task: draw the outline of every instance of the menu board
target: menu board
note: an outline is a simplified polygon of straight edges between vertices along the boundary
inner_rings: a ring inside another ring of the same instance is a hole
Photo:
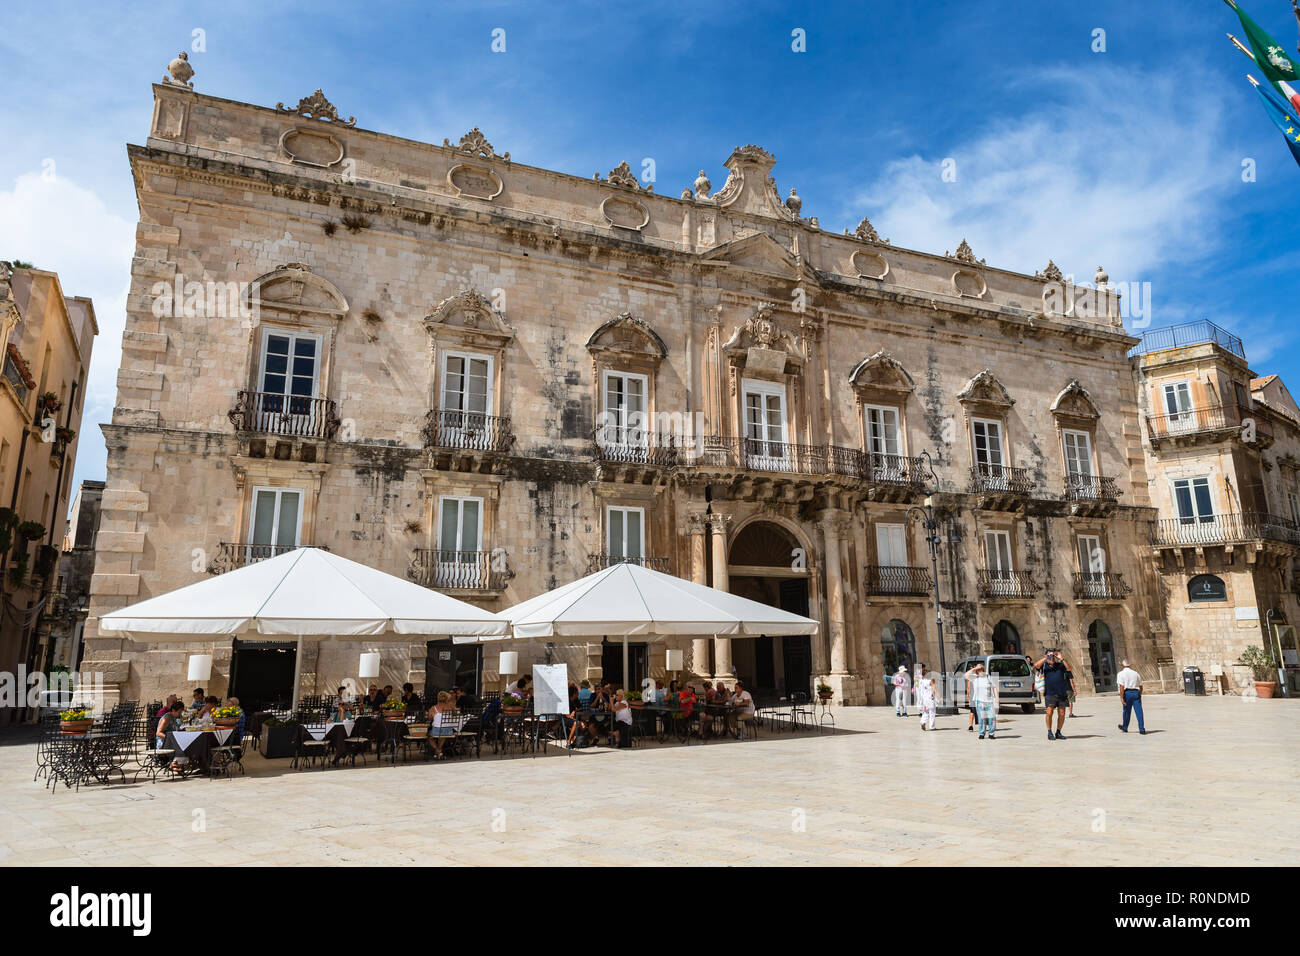
[[[569,713],[567,664],[543,665],[534,664],[533,669],[534,695],[534,714],[562,714]]]

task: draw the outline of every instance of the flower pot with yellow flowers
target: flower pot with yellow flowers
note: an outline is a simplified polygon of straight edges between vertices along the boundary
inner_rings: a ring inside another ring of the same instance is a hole
[[[78,708],[74,707],[60,712],[60,733],[64,735],[84,736],[93,727],[93,720],[89,708]]]

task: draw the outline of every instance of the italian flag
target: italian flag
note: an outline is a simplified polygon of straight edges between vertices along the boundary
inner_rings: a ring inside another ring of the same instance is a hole
[[[1285,48],[1264,30],[1232,0],[1224,0],[1238,16],[1245,34],[1249,53],[1265,76],[1296,111],[1300,113],[1300,95],[1292,84],[1300,82],[1300,67],[1286,52]]]

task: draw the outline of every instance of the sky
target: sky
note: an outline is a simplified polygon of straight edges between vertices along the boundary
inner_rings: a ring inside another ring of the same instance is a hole
[[[187,50],[200,92],[266,106],[294,102],[319,88],[360,127],[436,144],[478,125],[497,150],[520,162],[588,177],[626,160],[636,172],[652,159],[656,192],[677,196],[703,168],[717,190],[731,149],[752,142],[774,153],[779,192],[796,187],[807,215],[835,234],[869,219],[894,245],[941,254],[965,239],[989,265],[1033,274],[1053,259],[1066,274],[1088,282],[1100,264],[1120,287],[1142,291],[1128,323],[1138,331],[1207,318],[1241,336],[1256,374],[1278,373],[1300,394],[1294,263],[1300,232],[1300,170],[1244,77],[1255,68],[1225,37],[1240,25],[1223,0],[1096,0],[937,0],[794,3],[368,2],[45,2],[6,10],[0,40],[6,91],[0,106],[0,256],[59,272],[66,294],[93,297],[99,323],[74,482],[105,477],[105,450],[97,424],[111,419],[137,210],[125,147],[147,138],[154,84],[179,50]],[[1298,35],[1289,0],[1239,0],[1248,13],[1291,52]]]

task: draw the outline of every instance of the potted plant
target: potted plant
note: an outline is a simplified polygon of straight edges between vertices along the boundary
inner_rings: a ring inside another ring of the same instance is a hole
[[[406,704],[398,697],[394,697],[383,704],[381,708],[383,719],[392,721],[405,719]]]
[[[516,694],[507,691],[501,698],[501,713],[515,715],[522,713],[523,705],[522,698]]]
[[[1258,696],[1263,699],[1270,699],[1275,697],[1277,666],[1270,652],[1258,646],[1249,646],[1241,655],[1235,663],[1249,668],[1252,672],[1255,688]]]
[[[59,713],[61,734],[83,736],[93,727],[93,720],[90,715],[90,708],[84,707],[73,707]]]
[[[642,709],[644,705],[641,691],[630,690],[632,691],[626,691],[624,696],[630,707],[634,709]]]
[[[240,718],[242,714],[241,708],[234,706],[223,706],[212,710],[211,712],[215,725],[220,728],[235,728],[238,724]]]
[[[816,690],[817,690],[817,695],[820,700],[827,701],[831,699],[833,695],[833,691],[832,687],[824,683],[818,683]]]

